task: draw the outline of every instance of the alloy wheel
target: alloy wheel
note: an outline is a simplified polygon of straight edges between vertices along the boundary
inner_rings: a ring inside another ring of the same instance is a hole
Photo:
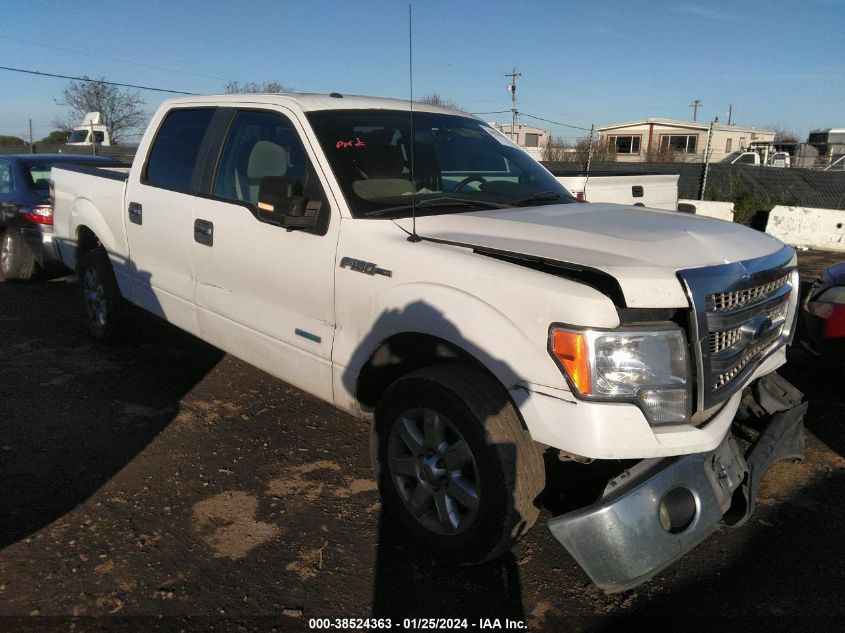
[[[2,238],[2,242],[0,242],[0,269],[4,276],[8,276],[13,258],[13,246],[11,234],[7,231]]]
[[[416,408],[405,411],[393,422],[388,441],[388,465],[391,476],[401,499],[412,515],[424,526],[437,534],[452,535],[465,531],[473,522],[480,506],[480,478],[476,460],[468,444],[455,425],[444,416],[433,410],[425,408]]]
[[[103,285],[95,268],[90,268],[85,271],[83,278],[83,290],[86,310],[90,321],[95,324],[98,329],[105,328],[108,313],[105,292]]]

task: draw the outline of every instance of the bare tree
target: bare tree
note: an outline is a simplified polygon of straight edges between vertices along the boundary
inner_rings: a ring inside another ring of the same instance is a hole
[[[567,142],[564,137],[552,137],[544,151],[543,160],[549,162],[577,163],[582,165],[586,165],[590,151],[590,138],[579,138],[574,145]],[[615,162],[616,158],[615,146],[605,141],[594,139],[592,150],[592,162]]]
[[[551,136],[548,143],[543,149],[543,161],[550,162],[576,162],[576,149],[567,141],[565,137],[559,136]]]
[[[102,124],[106,127],[113,143],[119,142],[124,134],[144,127],[148,117],[142,108],[145,102],[138,91],[123,90],[107,82],[104,77],[92,81],[83,75],[84,81],[71,81],[62,93],[61,98],[56,100],[56,104],[71,107],[71,113],[64,117],[58,117],[52,122],[55,127],[64,130],[68,130],[79,124],[87,112],[100,112]]]
[[[787,130],[780,126],[771,126],[768,128],[775,132],[774,141],[776,143],[790,143],[801,142],[797,134],[791,131]]]
[[[678,157],[676,149],[668,143],[647,147],[644,156],[644,162],[651,163],[661,163],[684,162],[684,159]]]
[[[274,81],[260,82],[240,82],[236,80],[229,80],[224,87],[225,94],[260,93],[287,93],[294,92],[293,88],[279,82]]]
[[[460,104],[440,96],[437,92],[434,92],[429,95],[424,96],[416,100],[420,103],[462,110],[464,109]]]

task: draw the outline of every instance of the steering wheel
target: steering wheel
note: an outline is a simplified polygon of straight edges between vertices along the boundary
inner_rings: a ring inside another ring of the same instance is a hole
[[[455,185],[451,190],[451,192],[456,192],[462,189],[463,187],[472,182],[477,181],[485,185],[488,181],[482,176],[478,175],[473,175],[465,178]]]

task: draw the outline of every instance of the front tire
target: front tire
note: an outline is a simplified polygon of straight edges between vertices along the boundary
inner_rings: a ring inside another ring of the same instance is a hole
[[[106,251],[100,247],[82,254],[79,256],[78,274],[79,285],[81,289],[86,321],[89,332],[94,339],[107,344],[115,344],[123,338],[127,328],[128,314],[128,306],[121,294]]]
[[[545,481],[542,459],[503,388],[491,377],[477,370],[458,365],[439,365],[412,372],[393,383],[383,395],[375,412],[374,463],[385,510],[398,519],[408,536],[444,560],[457,564],[478,564],[494,558],[506,551],[534,525],[539,513],[534,501],[543,489]]]
[[[6,280],[15,280],[28,281],[34,277],[38,269],[36,258],[23,236],[15,228],[8,228],[2,235],[0,239],[0,270]]]

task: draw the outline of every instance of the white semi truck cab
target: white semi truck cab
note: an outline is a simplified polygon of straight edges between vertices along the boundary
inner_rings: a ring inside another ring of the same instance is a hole
[[[192,97],[165,102],[151,120],[130,171],[54,167],[55,230],[63,262],[77,272],[92,336],[114,342],[127,327],[137,306],[348,412],[372,421],[372,457],[383,503],[414,541],[453,563],[479,563],[503,553],[532,526],[548,502],[548,463],[573,462],[582,475],[562,483],[583,489],[596,467],[610,472],[587,505],[559,511],[547,525],[598,586],[613,592],[637,586],[683,555],[721,525],[739,525],[750,516],[760,480],[774,460],[803,456],[802,396],[776,374],[793,334],[799,290],[795,252],[771,237],[732,223],[634,206],[580,203],[560,182],[503,135],[479,119],[447,108],[365,97],[299,94]]]
[[[94,145],[105,146],[110,146],[111,142],[108,127],[100,122],[102,118],[100,112],[90,112],[85,115],[82,123],[73,129],[66,145],[83,146],[90,146]]]

